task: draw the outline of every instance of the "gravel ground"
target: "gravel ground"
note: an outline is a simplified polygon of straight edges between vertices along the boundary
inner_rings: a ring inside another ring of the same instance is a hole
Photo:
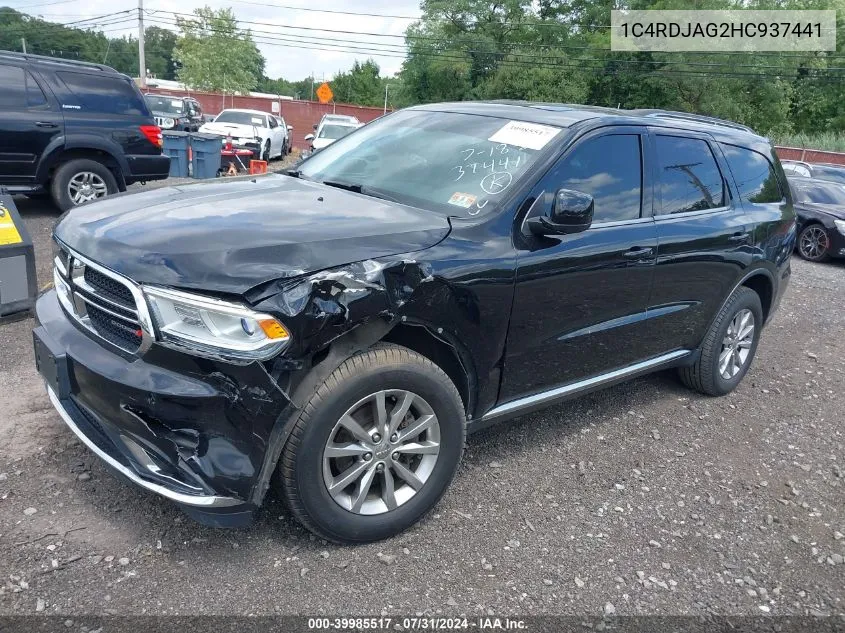
[[[521,615],[538,614],[668,614],[792,615],[845,613],[845,463],[842,419],[845,408],[845,340],[843,336],[845,272],[841,263],[815,265],[793,259],[793,281],[780,311],[765,332],[752,370],[735,393],[723,398],[705,398],[684,389],[670,372],[645,377],[471,436],[461,469],[449,493],[425,522],[392,540],[368,546],[340,547],[319,542],[287,516],[278,500],[272,498],[252,528],[230,531],[200,527],[164,500],[118,481],[77,441],[50,406],[33,366],[30,318],[0,327],[0,614],[333,614]],[[42,202],[20,199],[19,208],[35,241],[40,282],[49,280],[49,235],[57,214]]]

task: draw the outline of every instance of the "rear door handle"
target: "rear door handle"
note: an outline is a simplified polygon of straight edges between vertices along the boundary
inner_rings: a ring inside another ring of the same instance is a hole
[[[628,259],[644,259],[652,256],[654,251],[652,247],[640,247],[636,246],[623,253],[623,256]]]
[[[737,232],[729,237],[729,241],[733,242],[742,243],[749,243],[750,233],[748,232]]]
[[[57,124],[50,122],[39,121],[34,124],[38,127],[45,128],[57,128],[58,126]]]

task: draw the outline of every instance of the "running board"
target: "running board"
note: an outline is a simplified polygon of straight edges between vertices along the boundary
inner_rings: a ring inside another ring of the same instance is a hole
[[[471,430],[477,430],[495,422],[501,421],[548,406],[554,403],[585,392],[597,389],[633,376],[650,372],[661,366],[675,362],[691,354],[691,350],[679,350],[587,379],[504,403],[490,410],[475,424],[470,424]]]

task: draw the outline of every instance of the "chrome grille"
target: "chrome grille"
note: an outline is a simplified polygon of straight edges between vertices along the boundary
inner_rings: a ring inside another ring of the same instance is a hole
[[[97,336],[126,351],[136,353],[148,346],[152,339],[152,330],[143,297],[138,287],[129,280],[95,263],[61,245],[54,261],[54,281],[60,302],[71,317]]]

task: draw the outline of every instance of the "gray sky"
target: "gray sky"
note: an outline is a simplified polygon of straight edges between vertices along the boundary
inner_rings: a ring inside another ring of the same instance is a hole
[[[394,74],[401,67],[402,38],[327,32],[306,29],[328,29],[387,35],[402,35],[412,20],[313,12],[284,8],[273,5],[400,16],[420,16],[419,0],[358,0],[353,3],[340,0],[178,0],[144,0],[145,9],[162,13],[145,17],[152,26],[157,15],[172,21],[174,12],[190,13],[193,9],[207,5],[216,9],[230,6],[239,20],[267,23],[267,25],[241,25],[257,31],[266,31],[271,33],[254,33],[261,51],[267,61],[266,70],[268,76],[296,80],[309,76],[313,72],[318,79],[330,79],[336,72],[348,69],[356,59],[363,61],[371,56],[379,65],[383,74]],[[0,0],[0,5],[9,6],[50,21],[67,23],[137,7],[136,0]],[[126,22],[98,27],[111,37],[137,33],[137,23]],[[260,38],[280,38],[302,42],[302,47],[291,41],[279,41],[275,44],[261,43]],[[364,52],[373,48],[381,44],[382,54]],[[119,20],[119,16],[101,21]],[[365,43],[353,43],[349,40],[357,40]],[[365,50],[336,50],[340,48]],[[164,28],[176,28],[158,24]],[[295,29],[282,26],[305,28]]]

